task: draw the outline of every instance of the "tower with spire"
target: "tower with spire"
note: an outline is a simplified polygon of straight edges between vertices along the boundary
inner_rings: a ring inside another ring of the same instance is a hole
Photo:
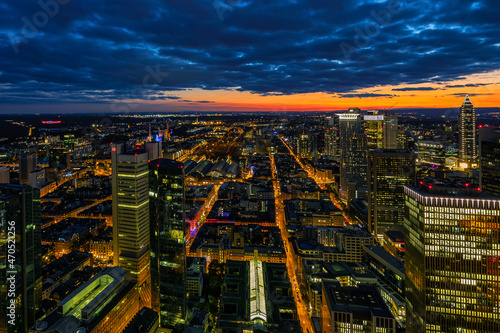
[[[458,121],[459,121],[459,160],[462,166],[466,164],[468,168],[475,167],[477,166],[477,148],[476,115],[474,107],[468,95],[466,96],[460,110]]]

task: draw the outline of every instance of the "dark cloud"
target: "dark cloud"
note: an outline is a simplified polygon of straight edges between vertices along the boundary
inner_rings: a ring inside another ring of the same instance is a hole
[[[353,94],[347,93],[345,94],[340,94],[339,97],[344,98],[362,98],[373,97],[377,98],[382,97],[387,97],[392,98],[398,95],[385,94],[369,93],[365,93]]]
[[[429,87],[409,87],[405,88],[395,88],[391,90],[393,91],[428,91],[437,90],[437,88]]]
[[[400,84],[445,83],[471,74],[489,72],[500,67],[499,7],[496,0],[467,1],[463,0],[433,1],[346,1],[308,0],[242,1],[162,0],[125,1],[71,0],[66,4],[50,9],[54,15],[45,14],[37,1],[17,0],[0,3],[0,103],[84,102],[93,103],[130,99],[157,100],[181,100],[161,93],[168,91],[198,88],[209,90],[220,89],[233,89],[265,95],[283,95],[312,92],[347,93],[369,87]],[[396,91],[431,90],[425,88],[393,89]],[[39,3],[56,3],[55,0],[43,0]],[[390,9],[389,3],[399,5]]]
[[[467,95],[472,96],[470,97],[475,96],[492,95],[494,94],[492,93],[469,93],[463,92],[465,93],[458,93],[448,94],[448,96],[456,96],[465,97]]]
[[[475,87],[484,86],[488,84],[466,84],[464,85],[447,85],[444,87],[449,88],[460,88],[471,87]]]

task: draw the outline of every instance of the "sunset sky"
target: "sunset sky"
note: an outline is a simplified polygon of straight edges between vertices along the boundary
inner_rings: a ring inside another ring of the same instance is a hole
[[[39,1],[18,0],[0,3],[0,113],[69,112],[202,111],[277,111],[340,110],[355,106],[365,109],[396,108],[447,108],[460,106],[466,93],[477,107],[500,107],[500,7],[497,0],[463,1],[370,0],[275,0],[271,1],[233,0],[177,0],[109,1],[45,0]]]

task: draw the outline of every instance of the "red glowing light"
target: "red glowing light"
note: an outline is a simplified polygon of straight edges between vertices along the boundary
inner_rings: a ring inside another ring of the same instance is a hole
[[[60,121],[55,121],[49,120],[47,121],[42,121],[42,124],[59,124],[62,122]]]
[[[483,125],[480,125],[477,127],[482,128],[483,128]]]
[[[481,191],[481,188],[479,187],[476,189],[479,191]]]
[[[112,151],[115,152],[117,151],[116,147],[112,147]]]
[[[427,187],[430,189],[432,189],[432,186],[430,185]]]
[[[465,186],[468,187],[469,187],[469,183],[465,183]]]
[[[420,181],[420,185],[424,184],[423,183],[423,181]]]

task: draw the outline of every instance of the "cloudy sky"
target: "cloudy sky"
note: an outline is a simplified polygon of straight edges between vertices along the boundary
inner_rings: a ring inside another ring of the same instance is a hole
[[[435,1],[415,0],[279,0],[265,1],[243,0],[51,0],[13,0],[0,3],[0,112],[151,111],[211,110],[336,110],[354,106],[363,108],[406,107],[441,108],[458,107],[467,93],[478,108],[500,106],[500,7],[497,0],[466,1],[462,0]]]

